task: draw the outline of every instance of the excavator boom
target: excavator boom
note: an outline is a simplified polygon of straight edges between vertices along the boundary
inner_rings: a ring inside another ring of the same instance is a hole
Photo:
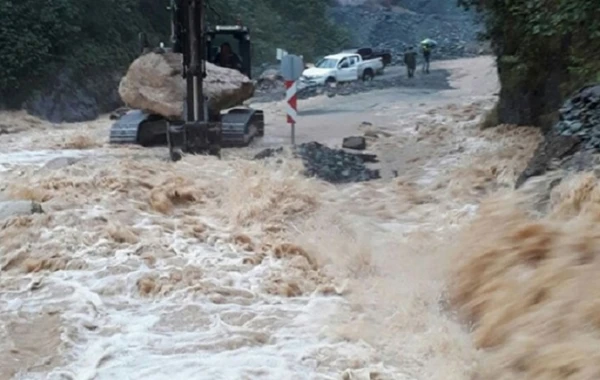
[[[221,126],[219,121],[210,121],[207,104],[207,100],[204,96],[203,81],[206,76],[205,60],[206,60],[204,15],[205,7],[204,0],[175,0],[173,6],[173,23],[176,24],[175,46],[183,55],[183,75],[186,81],[187,94],[185,112],[187,113],[185,121],[167,121],[167,141],[171,158],[177,161],[181,156],[181,151],[188,153],[206,153],[219,155],[221,146]]]

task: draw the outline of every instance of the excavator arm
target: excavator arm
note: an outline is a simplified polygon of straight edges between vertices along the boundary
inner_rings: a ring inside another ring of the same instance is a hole
[[[172,0],[172,23],[174,51],[182,53],[183,57],[183,67],[182,74],[186,81],[187,95],[185,105],[185,122],[168,122],[167,131],[167,141],[171,158],[176,161],[182,156],[175,147],[179,146],[183,151],[191,153],[202,153],[207,152],[218,156],[220,151],[221,129],[218,121],[210,121],[207,100],[204,96],[203,82],[206,77],[205,56],[206,52],[205,43],[205,5],[204,0]]]
[[[204,20],[204,0],[172,0],[171,11],[172,9],[173,51],[177,53],[181,53],[183,57],[183,76],[186,80],[187,90],[188,95],[186,100],[187,116],[187,121],[206,121],[203,91],[203,81],[206,77],[205,56],[205,42],[204,33],[205,29]]]

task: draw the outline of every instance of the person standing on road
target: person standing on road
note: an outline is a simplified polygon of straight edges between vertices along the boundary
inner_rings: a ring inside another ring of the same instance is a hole
[[[417,53],[414,49],[413,46],[409,46],[405,51],[404,56],[404,62],[407,68],[407,73],[409,78],[410,78],[414,77],[414,73],[416,69],[417,61]]]
[[[430,61],[431,51],[432,47],[428,44],[422,44],[422,51],[424,60],[423,65],[423,72],[429,74],[430,70]]]

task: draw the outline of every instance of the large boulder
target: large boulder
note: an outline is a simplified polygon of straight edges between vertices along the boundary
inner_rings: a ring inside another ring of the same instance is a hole
[[[186,87],[185,81],[182,77],[182,54],[169,52],[161,53],[150,52],[137,58],[130,66],[126,74],[122,79],[119,86],[119,93],[122,99],[129,107],[144,110],[170,118],[179,118],[183,116]],[[215,114],[224,109],[236,106],[254,95],[254,84],[250,79],[238,71],[231,69],[223,68],[207,62],[206,66],[207,76],[204,80],[203,85],[204,94],[209,100],[209,110]]]
[[[11,217],[20,216],[24,216],[33,214],[38,213],[43,213],[43,210],[40,204],[32,201],[24,200],[7,200],[5,201],[0,201],[0,221]]]
[[[364,137],[360,136],[352,136],[348,137],[344,137],[342,147],[348,149],[361,150],[365,150],[366,148],[366,140]]]

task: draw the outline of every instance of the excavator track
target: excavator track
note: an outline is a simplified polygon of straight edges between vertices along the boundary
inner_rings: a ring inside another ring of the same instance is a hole
[[[110,144],[138,144],[138,131],[141,125],[146,121],[147,121],[150,115],[140,110],[133,110],[128,112],[115,121],[110,130],[109,141]]]
[[[221,144],[225,147],[244,147],[249,145],[255,137],[260,137],[264,135],[264,116],[263,111],[245,108],[232,109],[221,117]]]
[[[138,110],[132,110],[127,113],[117,120],[112,126],[110,131],[109,140],[110,144],[136,144],[144,146],[163,145],[166,143],[166,121],[162,116],[151,114]]]
[[[167,121],[160,116],[137,110],[131,110],[115,121],[110,130],[109,144],[135,144],[144,146],[155,145],[163,145],[167,143]],[[264,111],[247,108],[236,108],[221,116],[220,126],[221,124],[220,142],[223,147],[244,147],[249,145],[255,137],[264,137]]]

